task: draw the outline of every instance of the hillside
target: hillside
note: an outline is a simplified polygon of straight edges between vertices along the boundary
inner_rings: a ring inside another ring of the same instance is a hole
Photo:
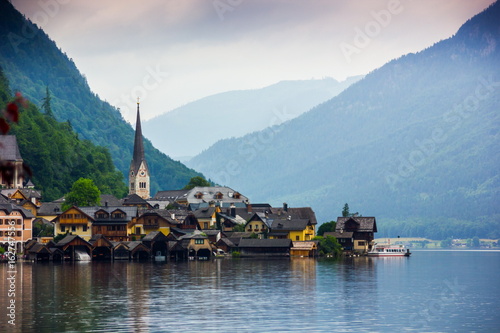
[[[37,106],[41,106],[47,85],[52,95],[52,107],[55,118],[62,122],[69,121],[81,139],[87,139],[97,145],[107,147],[117,168],[127,176],[132,155],[134,130],[123,118],[119,111],[91,91],[84,76],[80,73],[71,59],[59,49],[53,41],[38,27],[25,19],[7,0],[0,0],[0,64],[10,82],[12,90],[19,91]],[[152,174],[152,194],[159,190],[180,188],[188,183],[189,179],[200,174],[173,160],[152,146],[151,141],[145,140],[145,151]]]
[[[82,177],[92,179],[103,194],[112,194],[118,197],[123,197],[128,193],[128,189],[123,180],[123,176],[115,167],[109,152],[106,148],[93,145],[89,140],[80,140],[69,123],[59,123],[48,113],[42,114],[36,106],[28,101],[26,107],[20,109],[19,119],[17,123],[11,122],[9,135],[16,135],[17,141],[21,155],[27,168],[27,174],[33,174],[30,178],[38,190],[42,191],[44,201],[51,201],[58,199],[68,192],[75,181]],[[4,109],[5,105],[13,100],[8,81],[0,67],[0,109]],[[46,108],[50,110],[50,101]]]
[[[284,81],[261,89],[233,91],[213,95],[193,102],[144,122],[143,127],[148,138],[163,152],[175,157],[192,157],[202,152],[216,142],[222,139],[241,136],[292,119],[309,110],[313,107],[337,95],[351,84],[362,78],[362,76],[349,78],[342,82],[329,78],[318,80]]]
[[[278,205],[285,202],[293,206],[311,205],[321,221],[336,219],[345,202],[365,216],[376,216],[381,230],[390,230],[392,235],[433,236],[437,233],[463,237],[472,235],[500,237],[499,175],[500,155],[498,128],[499,124],[500,83],[500,3],[496,3],[464,24],[454,36],[416,54],[410,54],[392,61],[371,73],[328,102],[289,122],[235,139],[223,140],[193,159],[189,164],[215,181],[237,189],[254,200],[271,202]]]

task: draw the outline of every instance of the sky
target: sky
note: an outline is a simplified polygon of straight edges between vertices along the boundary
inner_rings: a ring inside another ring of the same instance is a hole
[[[257,89],[285,80],[305,80],[332,77],[340,81],[350,76],[367,74],[391,60],[412,52],[417,52],[453,35],[463,23],[490,5],[494,0],[231,0],[98,0],[11,0],[18,10],[44,30],[73,61],[86,77],[93,92],[120,109],[125,119],[134,124],[137,97],[141,98],[141,119],[149,119],[206,96],[232,90]]]

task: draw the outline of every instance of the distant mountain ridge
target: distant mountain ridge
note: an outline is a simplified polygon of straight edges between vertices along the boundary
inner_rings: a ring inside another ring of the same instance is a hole
[[[80,73],[75,65],[42,30],[25,18],[6,0],[0,0],[0,64],[9,80],[12,89],[21,91],[30,101],[40,106],[44,97],[47,85],[52,95],[52,107],[54,115],[58,121],[70,121],[72,127],[82,138],[109,149],[115,165],[124,175],[128,175],[128,170],[132,157],[134,130],[123,118],[119,111],[90,90],[85,77]],[[189,182],[190,178],[201,174],[186,167],[182,163],[173,160],[155,148],[149,140],[145,140],[145,151],[152,174],[151,181],[151,191],[180,188]]]
[[[351,86],[336,97],[291,121],[264,131],[250,134],[242,138],[223,140],[190,161],[188,165],[206,174],[214,181],[237,189],[254,200],[269,201],[274,204],[285,202],[292,206],[312,206],[321,222],[335,219],[345,202],[354,210],[382,221],[379,229],[393,235],[429,236],[474,235],[500,237],[500,178],[498,172],[500,161],[500,144],[498,135],[500,99],[500,3],[496,3],[464,24],[454,36],[416,54],[409,54],[386,64]]]
[[[332,98],[352,84],[363,77],[358,75],[339,82],[332,78],[317,80],[283,81],[261,89],[230,91],[206,97],[160,115],[144,122],[143,126],[145,135],[161,150],[173,157],[194,156],[206,149],[219,140],[232,137],[237,137],[275,125],[294,118],[307,111],[313,107]]]

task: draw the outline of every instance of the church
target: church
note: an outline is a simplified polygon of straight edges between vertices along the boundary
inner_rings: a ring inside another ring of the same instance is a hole
[[[129,195],[135,194],[145,200],[150,199],[150,172],[145,157],[144,146],[141,126],[139,100],[137,103],[137,115],[135,135],[133,154],[133,157],[130,165],[129,174]]]

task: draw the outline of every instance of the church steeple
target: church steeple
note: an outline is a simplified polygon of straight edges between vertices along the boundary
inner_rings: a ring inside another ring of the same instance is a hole
[[[129,172],[129,194],[136,194],[145,199],[150,199],[150,178],[147,163],[145,157],[141,124],[140,116],[139,99],[137,100],[137,115],[135,135],[133,155]]]

